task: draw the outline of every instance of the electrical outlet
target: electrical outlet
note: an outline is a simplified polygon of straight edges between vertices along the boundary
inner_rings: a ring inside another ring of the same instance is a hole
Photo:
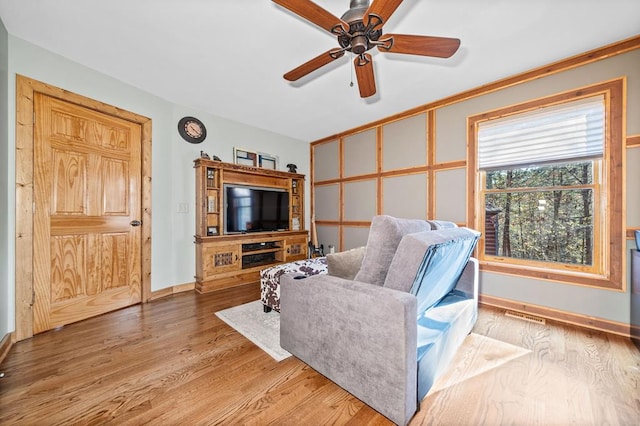
[[[177,212],[180,213],[188,213],[189,210],[188,203],[178,203],[177,206]]]

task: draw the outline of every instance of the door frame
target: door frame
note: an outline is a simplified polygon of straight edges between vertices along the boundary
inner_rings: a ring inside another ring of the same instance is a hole
[[[141,125],[141,209],[142,213],[141,240],[141,303],[147,303],[151,296],[151,166],[152,120],[148,118],[47,84],[21,75],[16,75],[16,128],[15,175],[16,183],[15,224],[16,228],[15,243],[15,316],[16,326],[15,339],[18,341],[33,337],[33,317],[34,295],[33,270],[33,197],[34,184],[33,180],[34,126],[34,93],[39,93]]]

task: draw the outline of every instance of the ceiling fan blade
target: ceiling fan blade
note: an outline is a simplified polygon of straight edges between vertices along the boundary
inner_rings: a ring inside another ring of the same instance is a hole
[[[367,10],[364,15],[365,25],[368,25],[369,21],[368,20],[369,15],[372,14],[379,16],[382,20],[383,23],[386,23],[389,18],[397,8],[401,4],[403,0],[374,0],[370,6]]]
[[[386,40],[393,37],[393,41],[388,48],[384,45],[378,46],[378,49],[383,52],[400,53],[434,57],[447,58],[452,56],[458,49],[460,45],[460,40],[455,38],[451,38],[427,36],[399,34],[386,34],[380,37],[380,41]]]
[[[342,26],[343,31],[345,32],[349,30],[349,25],[331,13],[309,0],[272,0],[277,4],[304,18],[313,23],[330,32],[337,26]]]
[[[376,88],[375,81],[372,58],[370,54],[365,53],[362,58],[359,56],[354,59],[354,64],[360,95],[363,99],[369,97],[376,93]]]
[[[344,50],[338,49],[332,49],[312,59],[290,71],[282,76],[289,81],[295,81],[306,75],[344,55]]]

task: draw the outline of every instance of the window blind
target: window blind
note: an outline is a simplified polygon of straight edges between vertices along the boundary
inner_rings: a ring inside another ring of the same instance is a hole
[[[596,96],[543,108],[537,110],[495,119],[479,123],[478,136],[478,160],[479,168],[484,170],[529,165],[571,161],[602,157],[604,146],[604,120],[605,108],[603,95]]]

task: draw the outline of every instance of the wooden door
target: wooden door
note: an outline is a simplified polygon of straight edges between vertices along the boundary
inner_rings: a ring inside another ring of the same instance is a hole
[[[33,332],[37,333],[137,303],[141,302],[141,227],[135,221],[141,221],[141,125],[38,93],[34,93],[35,124],[34,131],[34,208],[33,271],[34,289]]]

